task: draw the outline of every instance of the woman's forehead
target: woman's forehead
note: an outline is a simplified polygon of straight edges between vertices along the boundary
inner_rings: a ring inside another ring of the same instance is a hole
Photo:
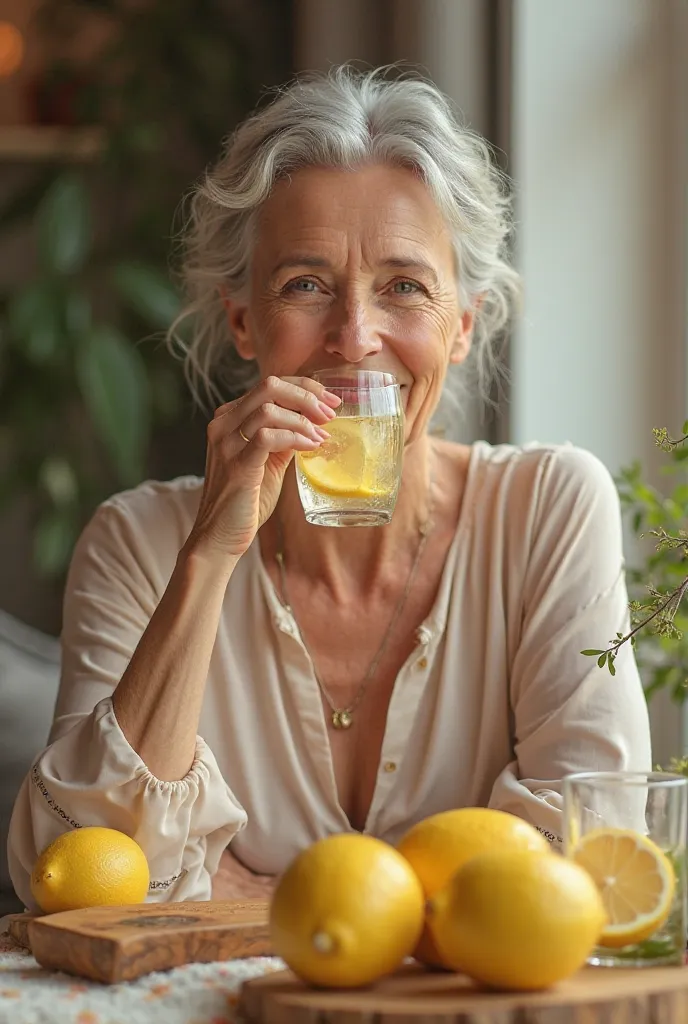
[[[424,183],[410,170],[394,166],[374,165],[348,171],[316,167],[300,169],[288,178],[279,181],[261,210],[258,221],[257,248],[273,258],[284,259],[295,246],[304,249],[342,249],[357,244],[383,259],[405,258],[422,253],[439,261],[452,260],[451,237],[446,223]]]

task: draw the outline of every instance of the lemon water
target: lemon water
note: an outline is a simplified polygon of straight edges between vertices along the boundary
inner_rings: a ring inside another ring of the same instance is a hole
[[[383,415],[379,416],[338,416],[326,426],[331,437],[315,451],[296,453],[296,469],[299,492],[307,521],[317,525],[340,526],[360,526],[383,525],[391,520],[399,488],[403,449],[403,420],[401,416]]]
[[[614,948],[598,945],[587,962],[592,966],[605,967],[623,967],[684,966],[686,949],[687,911],[685,897],[686,850],[683,846],[678,852],[667,852],[667,856],[671,863],[676,877],[676,887],[668,916],[650,937],[639,942],[621,947]]]

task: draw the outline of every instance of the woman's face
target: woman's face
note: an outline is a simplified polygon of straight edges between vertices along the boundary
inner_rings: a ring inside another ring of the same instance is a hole
[[[453,252],[446,224],[424,184],[408,169],[374,165],[354,171],[306,168],[279,182],[259,213],[251,270],[250,297],[246,303],[226,299],[230,325],[241,357],[257,360],[261,375],[295,376],[333,367],[386,370],[399,379],[405,409],[408,441],[419,436],[426,428],[440,396],[448,364],[462,362],[468,355],[474,312],[459,309]]]

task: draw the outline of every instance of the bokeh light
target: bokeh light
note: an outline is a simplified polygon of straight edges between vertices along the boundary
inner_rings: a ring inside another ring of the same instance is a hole
[[[24,39],[18,28],[12,23],[5,21],[0,21],[0,77],[8,77],[14,74],[20,67],[24,58],[25,46]]]

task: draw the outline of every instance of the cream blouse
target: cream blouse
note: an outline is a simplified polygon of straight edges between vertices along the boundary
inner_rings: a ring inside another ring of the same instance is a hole
[[[630,646],[620,649],[615,678],[578,652],[587,647],[604,647],[628,622],[619,504],[611,475],[593,455],[570,446],[493,446],[481,441],[472,447],[462,511],[433,608],[417,632],[417,645],[398,675],[389,708],[377,781],[364,831],[393,843],[417,820],[444,809],[475,805],[501,808],[529,820],[555,844],[561,841],[560,779],[576,770],[651,768],[649,717]],[[297,852],[321,836],[353,830],[338,800],[321,696],[295,621],[281,604],[263,564],[257,540],[240,561],[228,585],[205,690],[195,762],[184,780],[159,782],[127,742],[113,712],[111,696],[165,588],[199,505],[202,480],[189,476],[165,483],[147,482],[102,504],[81,536],[72,561],[65,594],[62,680],[49,744],[37,758],[18,795],[10,827],[9,862],[14,886],[27,907],[33,907],[28,878],[39,852],[66,829],[97,824],[123,830],[142,844],[151,868],[150,900],[207,900],[222,851],[229,845],[242,862],[259,873],[280,873]]]

